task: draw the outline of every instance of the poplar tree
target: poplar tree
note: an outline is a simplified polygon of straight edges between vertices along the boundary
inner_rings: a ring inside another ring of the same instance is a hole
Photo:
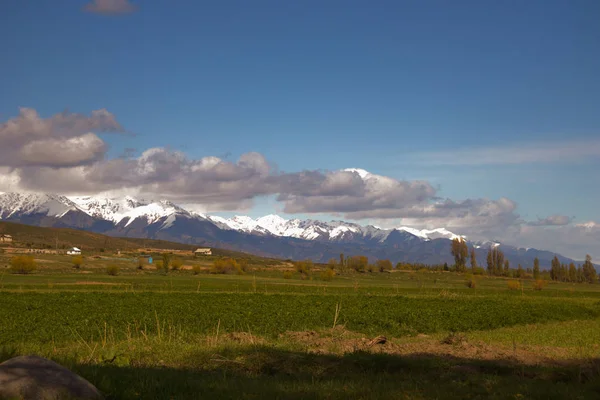
[[[583,275],[584,281],[588,282],[589,283],[593,283],[596,281],[597,277],[597,273],[594,266],[592,262],[592,259],[590,255],[586,255],[586,257],[585,261],[583,265]]]
[[[492,252],[492,251],[491,247],[488,251],[487,256],[487,266],[488,274],[490,275],[494,275],[495,271],[494,270],[494,260]]]
[[[466,262],[469,256],[468,246],[465,241],[461,238],[456,238],[452,240],[451,247],[451,253],[454,257],[456,270],[458,272],[466,272]]]
[[[570,263],[569,268],[569,281],[572,282],[577,282],[577,270],[574,263]]]
[[[471,250],[470,262],[471,264],[471,269],[472,273],[475,273],[478,267],[475,250],[473,247]]]
[[[533,276],[536,280],[540,278],[540,269],[539,260],[537,257],[534,259],[533,272]]]
[[[551,279],[555,281],[559,280],[560,274],[560,262],[557,256],[555,256],[552,261],[551,264],[551,269],[550,273]]]

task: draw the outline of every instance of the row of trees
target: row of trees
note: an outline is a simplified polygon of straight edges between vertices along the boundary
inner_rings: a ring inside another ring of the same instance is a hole
[[[576,267],[574,263],[570,263],[569,265],[560,263],[560,260],[555,256],[551,263],[550,276],[552,280],[564,282],[585,282],[594,283],[597,279],[597,274],[594,266],[592,262],[591,256],[587,255],[583,266],[580,265]]]
[[[551,280],[569,282],[585,282],[594,283],[597,279],[597,274],[594,266],[592,262],[591,256],[587,255],[583,266],[576,267],[574,263],[569,264],[571,265],[562,264],[556,255],[551,264],[550,276]],[[493,247],[488,250],[487,257],[487,273],[492,276],[525,277],[527,272],[532,274],[534,279],[539,279],[541,275],[539,259],[536,257],[533,263],[533,268],[526,270],[519,264],[517,269],[511,268],[509,260],[505,259],[504,253],[498,247]],[[470,258],[471,273],[481,273],[482,269],[478,265],[474,247],[469,251],[467,244],[463,239],[456,238],[452,240],[451,247],[451,252],[455,261],[454,269],[458,272],[467,272],[467,260]]]
[[[368,257],[359,255],[348,257],[344,257],[344,253],[340,254],[339,263],[337,259],[333,258],[329,260],[328,265],[330,269],[340,269],[341,271],[350,270],[357,272],[385,272],[393,269],[393,265],[391,261],[387,259],[382,260],[378,260],[373,264],[369,263]]]

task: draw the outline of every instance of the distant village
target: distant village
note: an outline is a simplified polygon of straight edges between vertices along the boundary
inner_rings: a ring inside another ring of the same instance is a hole
[[[0,233],[0,244],[5,253],[26,254],[51,254],[82,255],[82,250],[78,247],[71,247],[66,249],[36,248],[30,247],[16,246],[16,241],[11,234]],[[194,251],[188,250],[165,249],[153,248],[141,248],[137,250],[141,257],[145,257],[151,260],[150,253],[163,253],[167,252],[182,255],[192,255],[197,257],[206,256],[212,256],[212,248],[198,248]],[[120,254],[120,250],[116,250],[115,253]]]

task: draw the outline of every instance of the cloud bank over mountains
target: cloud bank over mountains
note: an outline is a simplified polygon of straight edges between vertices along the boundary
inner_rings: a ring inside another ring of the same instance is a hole
[[[236,211],[251,208],[255,198],[272,195],[283,207],[283,211],[292,214],[322,214],[338,216],[350,220],[373,220],[384,226],[406,225],[421,228],[446,227],[475,238],[522,240],[525,245],[542,239],[553,246],[571,246],[572,239],[577,240],[583,250],[596,244],[600,238],[600,226],[594,223],[574,225],[571,217],[555,215],[528,222],[519,217],[517,202],[507,198],[491,199],[481,198],[457,200],[439,197],[438,191],[430,182],[418,180],[399,180],[354,168],[334,171],[308,170],[293,172],[280,171],[261,154],[254,152],[243,153],[236,162],[209,155],[195,160],[182,152],[160,147],[147,149],[136,157],[129,152],[118,158],[108,158],[108,146],[97,133],[121,134],[126,132],[113,114],[104,109],[92,111],[89,115],[64,112],[43,119],[33,108],[22,108],[18,116],[9,119],[0,125],[0,191],[35,191],[77,195],[105,193],[117,191],[199,205],[210,211]]]

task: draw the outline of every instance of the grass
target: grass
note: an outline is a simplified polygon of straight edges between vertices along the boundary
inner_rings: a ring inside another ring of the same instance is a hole
[[[534,281],[524,280],[518,290],[510,290],[507,278],[478,277],[474,288],[466,287],[466,275],[438,272],[351,273],[325,277],[323,266],[314,266],[309,274],[301,275],[283,261],[251,258],[246,274],[213,275],[208,273],[214,259],[183,257],[181,269],[164,274],[148,264],[140,271],[137,256],[104,253],[100,258],[85,256],[80,269],[74,269],[71,256],[36,255],[37,270],[31,275],[10,274],[8,254],[0,255],[0,361],[19,354],[37,354],[59,361],[92,382],[110,399],[279,398],[294,399],[381,398],[432,399],[596,399],[600,394],[600,285],[546,282],[539,291]],[[380,334],[388,338],[385,344],[371,347],[365,344]],[[109,276],[105,270],[110,264],[119,267],[119,276]]]

